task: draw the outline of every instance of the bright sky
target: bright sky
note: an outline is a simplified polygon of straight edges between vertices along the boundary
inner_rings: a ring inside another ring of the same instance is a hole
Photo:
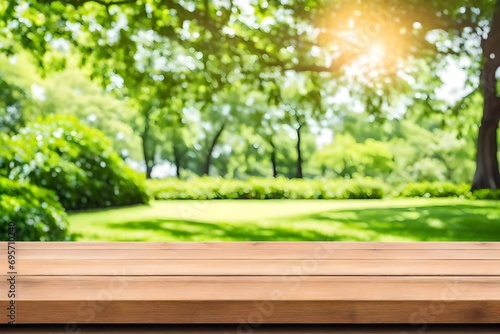
[[[442,72],[441,77],[444,82],[443,86],[436,91],[437,98],[451,104],[458,102],[462,97],[466,95],[465,83],[467,79],[467,74],[459,65],[457,61],[451,60],[449,63],[448,68]]]
[[[439,74],[444,84],[440,88],[436,90],[436,97],[441,100],[451,105],[456,103],[468,93],[465,88],[465,84],[467,79],[467,74],[456,60],[450,59],[447,67]],[[348,88],[341,88],[337,94],[329,100],[329,103],[338,103],[352,106],[352,112],[363,112],[363,105],[359,102],[352,99]],[[330,144],[333,139],[333,132],[329,129],[316,128],[312,130],[318,134],[316,140],[318,146],[321,147]]]

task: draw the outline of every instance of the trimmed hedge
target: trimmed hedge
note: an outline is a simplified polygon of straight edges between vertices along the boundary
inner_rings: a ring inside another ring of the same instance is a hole
[[[229,179],[203,177],[185,181],[172,178],[161,180],[148,180],[147,185],[156,200],[194,200],[217,199],[378,199],[390,197],[418,198],[452,198],[450,197],[473,199],[500,199],[500,191],[480,190],[472,193],[469,184],[435,183],[410,183],[398,188],[391,190],[392,187],[382,181],[366,178],[344,180],[346,179],[322,180],[306,180],[278,178],[279,179],[252,178],[246,181]]]
[[[466,184],[457,184],[442,182],[423,182],[421,183],[409,183],[404,186],[396,196],[397,197],[411,197],[434,198],[448,198],[452,197],[463,198],[473,198],[473,194],[471,192],[470,185]]]
[[[382,198],[387,194],[388,186],[383,182],[371,179],[335,180],[326,181],[318,180],[303,180],[295,179],[291,180],[282,178],[274,179],[253,178],[245,181],[228,179],[206,177],[183,181],[177,179],[149,180],[148,185],[155,199],[160,200],[186,199],[193,200],[216,199],[378,199]]]
[[[17,230],[17,236],[16,240],[23,241],[62,241],[68,239],[66,235],[67,227],[67,215],[53,192],[25,183],[16,182],[0,177],[0,225],[2,228],[0,240],[4,241],[8,239],[7,229],[9,221],[15,223]]]
[[[77,118],[61,115],[48,117],[42,121],[31,123],[11,138],[5,137],[1,138],[5,145],[0,146],[0,174],[5,175],[10,179],[25,181],[54,191],[65,209],[70,210],[80,210],[147,203],[149,199],[143,179],[124,162],[112,148],[111,142],[99,131],[88,127],[79,122]]]
[[[478,199],[489,200],[500,200],[500,190],[492,191],[493,190],[484,189],[482,190],[477,190],[473,192],[473,194],[474,198]]]

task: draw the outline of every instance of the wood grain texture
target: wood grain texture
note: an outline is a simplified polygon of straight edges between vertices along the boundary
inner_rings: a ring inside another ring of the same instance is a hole
[[[292,248],[298,250],[313,250],[319,247],[329,249],[429,249],[433,250],[440,249],[452,249],[456,250],[461,249],[500,249],[500,243],[488,242],[421,242],[417,243],[397,242],[323,242],[318,242],[77,242],[16,242],[17,249],[67,249],[71,250],[82,249],[121,249],[125,250],[140,249],[154,250],[163,249],[236,249],[240,250],[249,249],[273,249]],[[6,242],[0,242],[0,249],[6,249]]]
[[[322,301],[438,301],[442,299],[462,301],[476,300],[495,301],[500,300],[500,277],[403,277],[381,276],[368,277],[350,276],[268,276],[264,277],[254,276],[137,276],[118,275],[114,276],[21,276],[17,278],[18,301],[74,301],[106,299],[110,301],[161,301],[165,300],[174,301],[265,301],[269,300]],[[7,294],[2,294],[0,300],[7,300]],[[7,275],[1,278],[6,281]]]
[[[39,260],[29,259],[22,259],[22,265],[18,271],[18,275],[23,276],[110,276],[118,273],[130,275],[145,276],[235,276],[271,276],[294,275],[321,276],[465,276],[495,276],[500,275],[500,260],[403,260],[399,259],[373,260],[278,260],[160,260],[61,260],[43,259]]]
[[[91,302],[85,301],[46,301],[18,302],[18,322],[26,324],[65,323],[124,324],[237,324],[241,323],[260,324],[377,324],[397,323],[421,325],[431,323],[464,324],[491,324],[498,323],[500,312],[500,306],[497,302],[483,301],[449,302],[442,308],[433,301],[287,301],[276,303],[268,310],[263,308],[268,304],[251,301],[183,301],[177,302],[168,300],[158,301],[110,301],[100,300]],[[435,313],[430,311],[435,307]]]
[[[114,249],[103,250],[99,249],[79,249],[71,250],[49,249],[22,249],[18,250],[18,257],[19,261],[26,259],[47,259],[86,260],[90,259],[125,260],[153,260],[172,259],[185,260],[189,259],[240,260],[321,260],[388,259],[419,260],[423,259],[446,260],[460,259],[477,260],[500,260],[500,249],[485,249],[471,250],[461,249],[457,250],[449,249],[348,249],[337,248],[330,249],[319,246],[313,249],[295,249],[289,246],[275,249],[217,249],[213,248],[207,249],[136,249],[132,250]]]
[[[72,333],[91,334],[193,334],[240,334],[244,333],[267,334],[420,334],[424,333],[431,334],[500,334],[500,329],[498,325],[429,325],[425,326],[397,325],[294,325],[264,325],[260,326],[238,325],[77,325],[69,324],[67,325],[21,325],[3,329],[2,334],[68,334]]]
[[[393,323],[420,325],[444,323],[449,324],[495,324],[500,322],[500,243],[289,243],[285,242],[267,243],[34,243],[16,243],[17,252],[16,303],[18,324],[61,324],[65,323],[100,324],[377,324]],[[9,302],[7,295],[9,285],[6,270],[0,272],[0,309],[5,311]],[[0,243],[0,265],[6,269],[6,243]],[[4,315],[0,323],[7,323]]]

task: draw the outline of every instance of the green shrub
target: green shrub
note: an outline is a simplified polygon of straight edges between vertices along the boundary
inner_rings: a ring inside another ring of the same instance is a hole
[[[483,189],[481,190],[477,190],[473,192],[473,194],[474,198],[484,200],[500,200],[500,190],[493,190],[487,189]]]
[[[436,182],[428,183],[430,182],[423,182],[421,183],[410,183],[406,184],[400,192],[395,196],[400,197],[412,197],[435,198],[455,197],[460,198],[472,198],[472,194],[470,190],[470,185],[465,184],[461,184],[457,185],[452,183]]]
[[[176,179],[154,180],[148,180],[148,186],[155,199],[162,200],[187,199],[193,200],[214,199],[380,199],[386,195],[388,187],[385,183],[371,179],[331,180],[305,180],[277,178],[278,179],[252,178],[247,181],[205,177],[184,181]]]
[[[0,226],[2,226],[0,240],[8,240],[7,228],[9,222],[14,222],[17,229],[17,236],[16,240],[23,241],[57,241],[66,240],[67,220],[67,216],[53,192],[25,183],[16,182],[0,177]]]
[[[9,143],[0,147],[0,172],[13,180],[22,180],[54,191],[65,209],[69,210],[80,210],[147,203],[149,199],[143,179],[125,163],[112,148],[111,143],[101,132],[83,125],[75,117],[61,116],[49,116],[45,120],[32,123],[24,128],[16,135],[11,138],[3,137],[2,141]]]
[[[148,180],[147,185],[156,200],[179,200],[186,199],[193,200],[216,199],[379,199],[391,196],[394,197],[451,198],[449,197],[475,199],[500,199],[500,191],[482,190],[471,193],[469,184],[457,184],[435,182],[411,183],[404,185],[399,189],[389,191],[390,186],[379,180],[367,178],[352,179],[314,180],[252,178],[248,180],[239,180],[203,177],[186,181],[173,178],[161,180]]]

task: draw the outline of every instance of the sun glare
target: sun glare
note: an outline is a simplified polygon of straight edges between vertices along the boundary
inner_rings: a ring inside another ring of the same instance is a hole
[[[411,47],[408,36],[411,31],[412,24],[409,22],[394,20],[387,8],[379,5],[368,5],[361,11],[350,2],[346,1],[343,6],[332,11],[331,17],[326,16],[322,22],[324,28],[320,42],[332,49],[333,60],[341,61],[347,76],[355,80],[368,81],[383,79],[394,76],[401,68],[401,61],[409,55]]]
[[[368,57],[373,63],[378,64],[379,64],[384,61],[386,54],[386,49],[385,45],[381,44],[375,44],[370,47]]]
[[[361,79],[374,79],[388,73],[387,52],[387,46],[379,42],[378,42],[367,47],[365,52],[352,61],[351,63],[347,65],[345,70],[347,75],[352,78]]]

